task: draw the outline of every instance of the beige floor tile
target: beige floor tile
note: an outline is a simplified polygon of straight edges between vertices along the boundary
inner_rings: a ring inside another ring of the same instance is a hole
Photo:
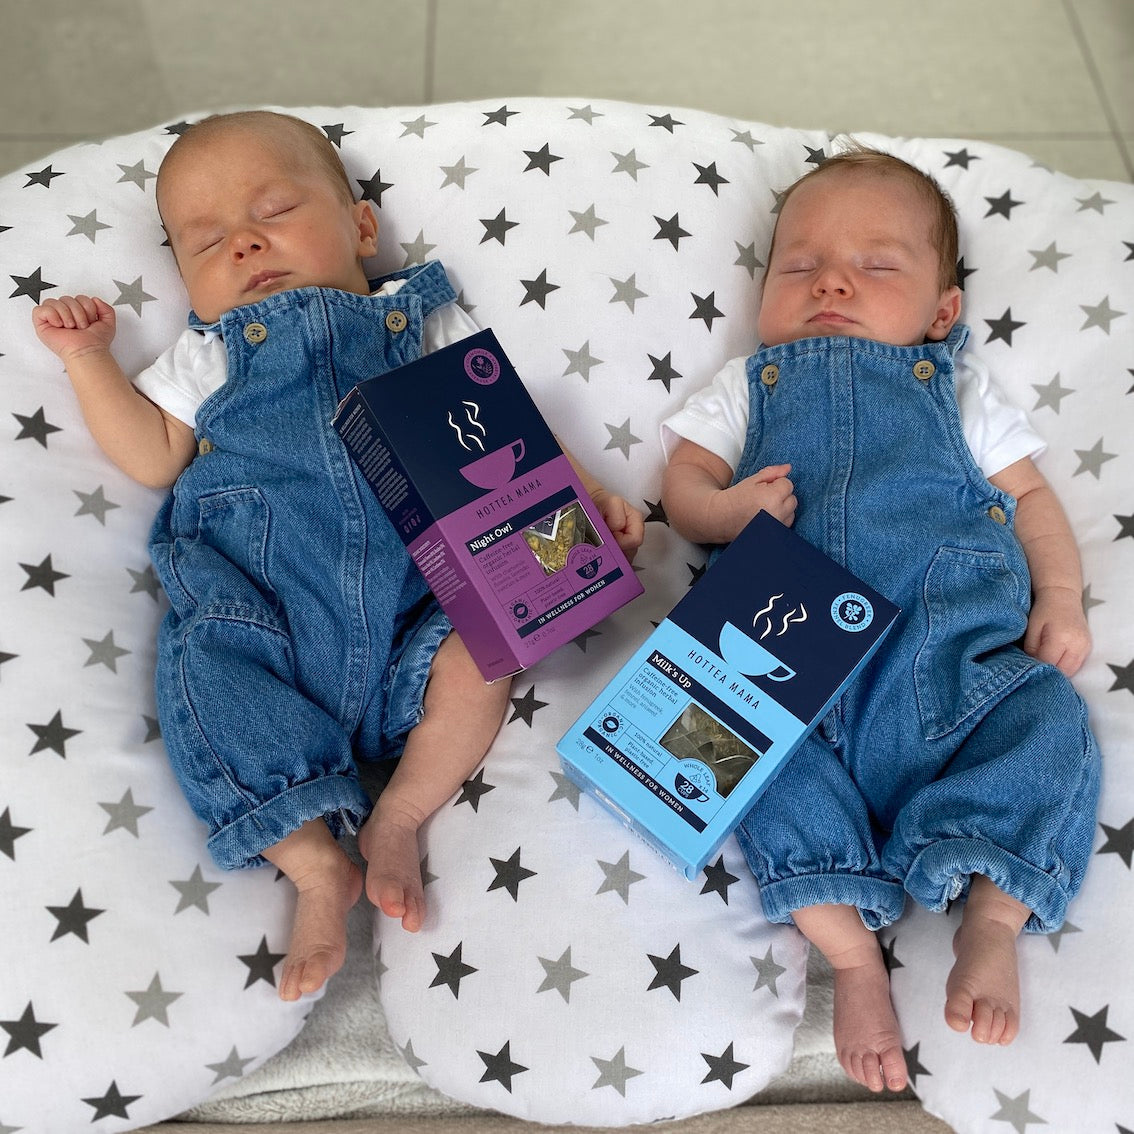
[[[1134,4],[1127,0],[1076,0],[1072,10],[1098,75],[1106,101],[1119,129],[1127,134],[1134,134]]]
[[[776,124],[879,131],[893,134],[966,136],[1043,131],[1062,134],[1109,129],[1061,0],[960,0],[932,7],[901,0],[869,0],[853,5],[837,0],[791,5],[762,0],[640,0],[619,6],[600,0],[438,0],[434,97],[442,99],[533,93],[619,98],[671,106],[692,106]]]

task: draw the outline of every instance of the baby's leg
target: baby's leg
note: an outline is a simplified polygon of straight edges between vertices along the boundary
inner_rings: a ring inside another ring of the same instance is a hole
[[[319,818],[307,822],[295,832],[263,852],[265,858],[280,869],[296,886],[298,894],[295,921],[278,991],[281,1000],[292,1001],[307,993],[315,992],[342,966],[346,951],[347,915],[362,893],[362,873],[338,845],[323,819]]]
[[[885,1088],[898,1092],[907,1085],[908,1075],[902,1048],[898,1022],[891,1003],[888,975],[876,935],[864,925],[855,906],[824,904],[794,910],[793,917],[796,924],[812,944],[819,948],[834,970],[834,1036],[839,1063],[852,1079],[878,1093]]]
[[[958,1031],[970,1031],[975,1042],[1006,1045],[1013,1041],[1019,1030],[1020,1002],[1016,940],[1031,912],[1026,906],[1003,892],[986,877],[974,874],[960,927],[954,938],[955,963],[946,983],[945,1018],[950,1027]]]
[[[434,659],[425,695],[423,720],[409,733],[399,764],[359,834],[359,850],[367,861],[366,890],[371,902],[390,917],[400,918],[405,929],[416,932],[423,923],[425,908],[417,835],[421,824],[441,806],[474,771],[499,729],[511,684],[504,680],[487,685],[458,636],[452,632],[442,643]]]

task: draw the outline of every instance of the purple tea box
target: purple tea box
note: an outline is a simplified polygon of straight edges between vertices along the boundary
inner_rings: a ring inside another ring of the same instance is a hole
[[[526,668],[591,627],[643,591],[634,572],[491,330],[486,330],[359,385],[339,405],[333,424],[486,680],[492,681]]]

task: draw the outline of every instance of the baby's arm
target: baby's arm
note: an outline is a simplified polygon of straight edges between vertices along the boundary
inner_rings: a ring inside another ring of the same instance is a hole
[[[1083,582],[1079,554],[1068,520],[1051,487],[1029,458],[1023,458],[989,479],[995,486],[1013,496],[1017,500],[1016,532],[1027,558],[1032,584],[1033,602],[1023,643],[1026,652],[1057,667],[1069,677],[1080,668],[1090,651],[1091,639],[1082,605]]]
[[[694,542],[706,544],[724,544],[732,541],[759,510],[765,510],[788,527],[794,522],[797,503],[792,482],[788,477],[790,464],[768,466],[732,486],[733,470],[720,457],[696,443],[683,439],[671,454],[664,473],[662,499],[666,515],[677,531]]]
[[[628,560],[632,561],[644,538],[644,518],[641,512],[622,497],[612,493],[585,468],[564,448],[564,452],[576,474],[598,508],[601,516]]]
[[[109,348],[115,333],[115,312],[103,300],[81,295],[49,300],[33,310],[33,322],[38,338],[63,361],[88,428],[104,452],[125,473],[146,486],[165,487],[171,484],[192,459],[196,447],[192,428],[170,416],[138,392],[112,356]]]

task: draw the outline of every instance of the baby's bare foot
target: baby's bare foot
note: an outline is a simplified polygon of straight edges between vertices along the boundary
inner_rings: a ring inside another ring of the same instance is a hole
[[[389,917],[401,920],[404,929],[414,933],[421,928],[426,914],[416,825],[412,819],[397,815],[386,809],[376,808],[359,833],[358,842],[360,851],[367,862],[366,891],[371,902]]]
[[[900,1030],[890,997],[888,975],[880,955],[860,965],[834,969],[834,1036],[839,1063],[852,1079],[874,1092],[885,1090],[900,1091],[908,1084],[908,1073],[901,1045]]]

